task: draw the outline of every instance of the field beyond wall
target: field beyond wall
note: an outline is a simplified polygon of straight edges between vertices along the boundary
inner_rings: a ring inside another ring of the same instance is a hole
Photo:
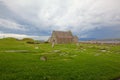
[[[0,80],[112,80],[116,78],[120,78],[120,45],[114,45],[108,44],[110,45],[104,44],[82,44],[82,43],[78,45],[72,44],[63,44],[55,45],[53,49],[51,46],[51,44],[47,43],[33,44],[29,44],[24,41],[20,41],[13,39],[0,39]],[[45,61],[40,59],[43,56],[47,58]]]

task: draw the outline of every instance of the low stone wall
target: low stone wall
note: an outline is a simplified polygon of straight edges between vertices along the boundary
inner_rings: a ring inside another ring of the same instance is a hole
[[[80,41],[79,43],[92,44],[111,44],[116,45],[120,45],[120,41]]]

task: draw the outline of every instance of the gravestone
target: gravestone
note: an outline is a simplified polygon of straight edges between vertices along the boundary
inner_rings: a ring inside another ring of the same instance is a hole
[[[42,61],[47,61],[47,57],[45,56],[41,56],[40,59]]]

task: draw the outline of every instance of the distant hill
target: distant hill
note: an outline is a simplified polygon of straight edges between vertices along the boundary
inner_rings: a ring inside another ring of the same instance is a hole
[[[80,38],[79,41],[89,41],[93,40],[102,41],[120,41],[120,38],[115,38],[111,39],[113,38],[109,39],[103,39],[91,38]]]
[[[79,41],[87,41],[92,40],[96,40],[96,38],[80,38]]]

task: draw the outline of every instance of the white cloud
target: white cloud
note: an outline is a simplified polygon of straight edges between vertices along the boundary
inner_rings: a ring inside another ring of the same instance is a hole
[[[4,19],[1,19],[0,17],[0,28],[5,28],[12,29],[25,31],[26,30],[23,25],[21,25],[13,21],[8,20]]]
[[[36,27],[40,28],[40,29],[65,30],[71,30],[75,32],[80,32],[90,30],[95,28],[98,27],[100,28],[104,26],[113,26],[120,25],[120,0],[2,0],[8,7],[16,13],[18,14],[26,20],[27,20]]]
[[[34,36],[21,34],[17,34],[7,33],[1,33],[0,36],[0,38],[11,37],[18,38],[19,39],[28,38],[32,38],[36,40],[48,40],[49,36]]]

